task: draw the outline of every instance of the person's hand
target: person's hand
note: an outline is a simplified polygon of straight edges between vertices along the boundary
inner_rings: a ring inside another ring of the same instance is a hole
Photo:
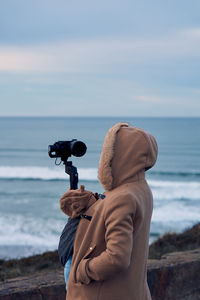
[[[79,216],[86,211],[89,207],[91,205],[96,201],[94,194],[90,191],[85,190],[85,189],[84,185],[81,185],[79,189],[74,190],[70,190],[61,197],[60,202],[60,206],[61,210],[71,218],[75,218]]]

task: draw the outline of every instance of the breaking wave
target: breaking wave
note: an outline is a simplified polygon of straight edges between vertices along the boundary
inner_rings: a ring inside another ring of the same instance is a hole
[[[68,175],[66,174],[65,173],[63,167],[62,169],[58,167],[56,168],[41,167],[33,166],[17,167],[19,166],[10,167],[12,166],[0,166],[0,179],[20,179],[27,180],[25,179],[40,180],[64,180],[68,179]],[[83,180],[96,181],[97,181],[97,169],[95,168],[79,168],[78,171],[79,175],[79,179]]]
[[[48,180],[65,180],[69,177],[65,173],[63,168],[55,167],[54,168],[34,166],[0,166],[0,179],[17,179]],[[194,179],[194,177],[200,177],[200,172],[192,172],[194,171],[186,172],[178,172],[152,171],[147,172],[152,175],[167,176],[171,176],[186,177],[190,177]],[[93,181],[97,181],[97,174],[98,168],[78,168],[79,178],[82,180]]]

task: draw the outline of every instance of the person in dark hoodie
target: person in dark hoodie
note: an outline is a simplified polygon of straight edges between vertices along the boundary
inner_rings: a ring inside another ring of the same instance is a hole
[[[116,123],[108,132],[105,138],[99,164],[98,176],[99,180],[105,189],[105,199],[100,199],[92,202],[89,196],[87,204],[81,211],[92,219],[89,222],[85,217],[80,220],[76,233],[73,248],[73,254],[71,267],[69,276],[66,300],[72,300],[149,300],[151,297],[147,283],[147,264],[149,241],[150,224],[153,206],[153,199],[151,191],[145,179],[145,171],[149,169],[155,164],[158,151],[156,140],[152,135],[141,129],[131,126],[127,123]],[[60,202],[62,211],[68,214],[68,205],[73,206],[71,202],[76,202],[76,208],[83,192],[83,188],[75,191],[70,191],[61,198]]]

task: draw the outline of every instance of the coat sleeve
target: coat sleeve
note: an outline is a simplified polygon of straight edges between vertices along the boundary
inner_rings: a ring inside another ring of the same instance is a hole
[[[101,280],[105,280],[119,272],[124,270],[129,267],[132,252],[133,238],[133,221],[135,213],[135,206],[133,200],[133,198],[128,195],[124,196],[120,196],[110,199],[109,204],[105,210],[104,216],[105,224],[105,235],[106,249],[99,256],[92,258],[82,259],[79,264],[76,273],[76,278],[77,282],[80,282],[85,284],[89,284],[91,280],[99,281]]]

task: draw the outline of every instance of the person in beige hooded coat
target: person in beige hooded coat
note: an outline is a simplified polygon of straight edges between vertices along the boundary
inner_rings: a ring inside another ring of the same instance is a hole
[[[76,194],[88,193],[89,205],[86,206],[85,214],[92,217],[91,222],[84,218],[81,219],[75,237],[73,258],[69,278],[66,299],[69,300],[149,300],[151,297],[147,283],[147,260],[148,256],[150,224],[153,206],[153,199],[151,191],[145,179],[145,171],[149,169],[155,164],[158,150],[155,138],[147,132],[141,129],[131,126],[127,123],[116,123],[108,132],[105,138],[99,164],[98,176],[99,180],[105,189],[105,199],[100,199],[96,201],[91,201],[92,193],[83,189],[74,191]],[[65,205],[70,197],[68,192],[61,199],[61,209],[65,212]]]

